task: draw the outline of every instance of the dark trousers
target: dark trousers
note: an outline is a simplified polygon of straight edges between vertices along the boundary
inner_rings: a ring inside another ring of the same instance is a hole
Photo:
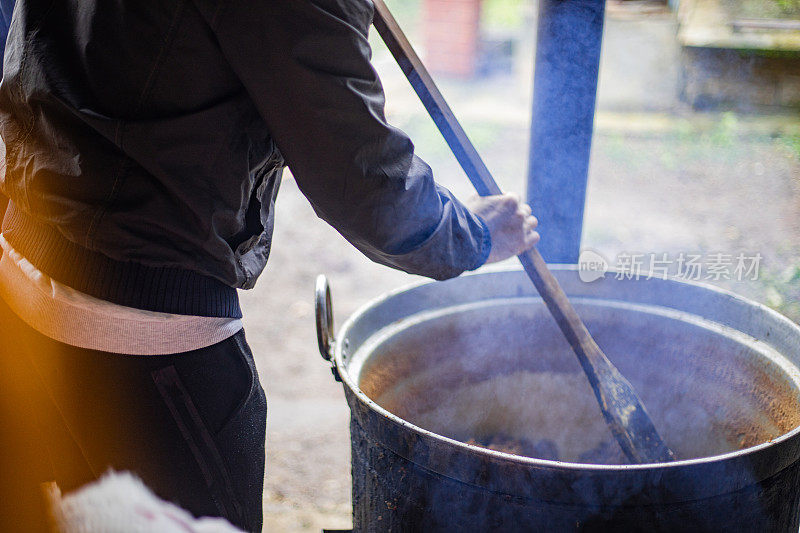
[[[39,531],[47,526],[38,483],[55,479],[64,493],[100,476],[110,468],[135,472],[159,497],[178,504],[198,516],[221,516],[249,532],[262,530],[262,498],[265,455],[266,401],[243,330],[232,337],[210,347],[180,354],[159,356],[134,356],[78,348],[50,340],[20,321],[0,299],[0,531]]]

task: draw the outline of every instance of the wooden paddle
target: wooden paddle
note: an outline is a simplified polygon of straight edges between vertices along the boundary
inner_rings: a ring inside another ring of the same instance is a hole
[[[576,355],[593,389],[608,426],[629,460],[636,463],[668,462],[674,460],[674,455],[658,434],[653,423],[631,385],[608,359],[593,339],[537,249],[534,248],[518,257],[525,271],[535,286]],[[373,0],[375,8],[374,26],[408,79],[478,193],[482,196],[502,194],[500,189],[394,18],[382,0]]]

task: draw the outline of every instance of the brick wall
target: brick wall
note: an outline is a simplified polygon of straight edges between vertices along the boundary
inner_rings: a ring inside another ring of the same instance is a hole
[[[432,72],[464,77],[474,76],[478,65],[481,0],[423,0],[423,24],[426,65]]]

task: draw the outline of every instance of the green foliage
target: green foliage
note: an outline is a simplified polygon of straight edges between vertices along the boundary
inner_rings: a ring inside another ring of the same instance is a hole
[[[729,112],[724,112],[721,116],[719,121],[710,134],[710,140],[715,144],[719,146],[729,147],[735,142],[738,125],[738,119],[735,113]]]
[[[761,285],[764,292],[767,305],[786,316],[797,323],[800,323],[800,257],[781,272],[761,271],[758,281]]]
[[[734,18],[792,18],[800,14],[800,0],[725,0],[730,14]]]
[[[782,12],[787,13],[787,14],[796,12],[800,10],[800,0],[775,0]]]
[[[421,0],[386,0],[387,7],[388,7],[401,26],[405,28],[409,26],[409,24],[414,24],[420,13],[421,4]]]
[[[780,144],[795,158],[800,162],[800,133],[795,135],[786,135],[779,138]]]
[[[519,29],[524,22],[524,7],[527,0],[484,0],[482,7],[482,24],[490,28],[515,29]]]

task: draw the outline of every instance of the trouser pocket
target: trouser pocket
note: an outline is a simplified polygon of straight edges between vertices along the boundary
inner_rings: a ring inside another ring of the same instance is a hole
[[[243,510],[234,490],[233,481],[218,446],[174,366],[170,365],[152,372],[152,377],[161,396],[194,458],[205,482],[206,487],[220,514],[235,524],[242,524],[244,517]]]

